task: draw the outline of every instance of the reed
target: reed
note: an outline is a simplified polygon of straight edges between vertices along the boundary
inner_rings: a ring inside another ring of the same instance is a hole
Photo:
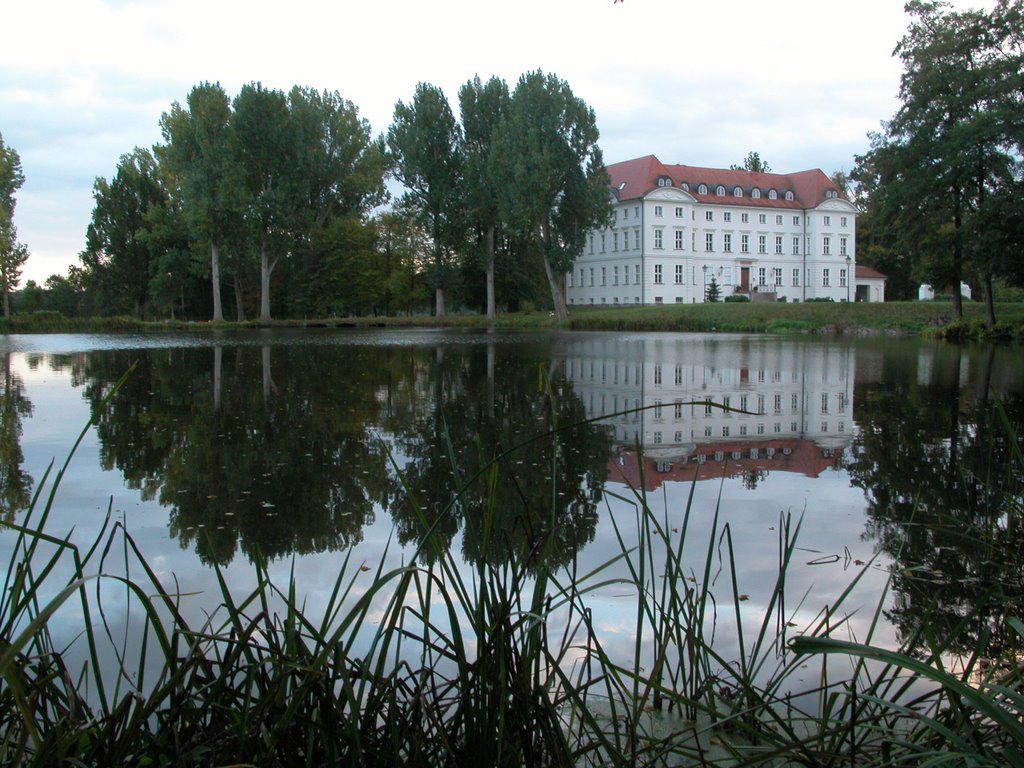
[[[956,675],[947,666],[951,639],[918,635],[902,650],[872,645],[886,596],[879,597],[868,636],[857,641],[846,632],[846,605],[861,575],[794,641],[785,642],[787,624],[803,601],[787,594],[787,577],[799,535],[801,521],[779,516],[777,577],[753,634],[747,631],[730,526],[714,508],[707,540],[696,540],[690,529],[696,511],[692,487],[685,509],[674,512],[639,488],[613,495],[618,554],[590,572],[544,565],[553,536],[499,559],[486,556],[499,475],[519,446],[513,446],[473,477],[463,477],[450,449],[451,467],[463,488],[482,483],[493,492],[476,520],[486,550],[470,569],[432,533],[440,518],[423,514],[420,551],[398,568],[377,564],[368,589],[350,552],[344,556],[325,606],[315,616],[305,605],[295,578],[275,585],[264,563],[255,563],[255,587],[239,596],[218,569],[219,603],[199,624],[186,617],[179,590],[157,577],[124,524],[110,520],[87,551],[45,530],[64,468],[43,479],[24,522],[9,527],[16,540],[0,598],[0,765],[421,765],[425,766],[742,765],[870,766],[962,764],[1024,766],[1022,667],[1016,658],[989,664],[981,647]],[[592,601],[608,590],[627,594],[634,638],[632,653],[620,656],[607,645],[593,618]],[[55,646],[47,621],[74,601],[80,615],[85,664],[72,669],[69,649]],[[132,637],[116,637],[105,606],[114,597],[128,600],[143,629]],[[802,688],[794,677],[810,658],[821,662],[820,684]],[[726,630],[739,656],[729,659],[719,650]],[[441,515],[456,514],[464,499],[457,493]],[[923,657],[908,652],[924,638],[930,651]],[[1011,619],[1012,633],[1024,636],[1024,623]],[[829,660],[847,659],[843,675]],[[102,662],[115,658],[113,674]]]

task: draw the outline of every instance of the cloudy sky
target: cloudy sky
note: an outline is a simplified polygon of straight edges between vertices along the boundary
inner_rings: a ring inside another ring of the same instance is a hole
[[[728,167],[756,149],[775,171],[851,169],[854,155],[868,148],[867,135],[895,111],[900,65],[891,52],[908,24],[900,0],[862,0],[856,4],[795,0],[772,4],[761,0],[623,0],[518,0],[497,4],[466,0],[317,1],[147,0],[13,0],[4,10],[5,38],[0,50],[0,135],[20,154],[26,182],[18,196],[15,224],[31,253],[23,277],[40,281],[76,262],[91,213],[93,179],[112,176],[120,154],[159,142],[159,116],[201,80],[219,81],[231,95],[250,80],[286,90],[295,84],[336,91],[355,103],[376,132],[386,131],[396,100],[408,100],[419,80],[440,85],[455,104],[458,87],[473,75],[504,77],[512,86],[523,72],[539,68],[559,75],[596,111],[606,163],[653,153],[665,162]]]

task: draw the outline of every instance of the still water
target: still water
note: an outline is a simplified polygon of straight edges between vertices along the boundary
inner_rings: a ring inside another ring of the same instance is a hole
[[[292,573],[311,610],[326,598],[345,556],[369,565],[430,559],[415,549],[429,525],[467,562],[538,557],[539,542],[557,537],[550,564],[586,572],[613,558],[635,530],[636,506],[642,498],[675,530],[689,506],[695,575],[710,549],[721,558],[723,525],[730,525],[745,616],[754,626],[774,584],[784,517],[802,525],[787,585],[791,598],[779,627],[799,632],[862,571],[856,598],[851,600],[850,634],[862,640],[880,600],[887,623],[874,640],[895,646],[927,617],[936,630],[953,624],[984,601],[974,632],[1015,608],[1022,592],[1019,513],[1021,468],[1010,432],[1024,424],[1024,356],[1015,348],[957,348],[915,339],[851,339],[672,334],[477,334],[440,331],[321,330],[158,336],[10,336],[0,339],[4,365],[0,451],[3,517],[19,522],[51,461],[62,464],[78,432],[94,418],[57,491],[47,531],[89,546],[109,514],[122,522],[152,568],[182,596],[183,610],[198,616],[216,606],[215,564],[240,591],[255,583],[254,559],[266,558],[271,576],[284,584]],[[594,593],[592,607],[608,647],[630,648],[632,619],[614,588]],[[485,535],[479,524],[487,498],[495,498],[495,523]],[[76,616],[61,615],[53,630],[74,637]],[[0,530],[0,560],[10,560],[13,533]],[[134,621],[125,607],[124,630]],[[499,457],[497,475],[486,472]]]

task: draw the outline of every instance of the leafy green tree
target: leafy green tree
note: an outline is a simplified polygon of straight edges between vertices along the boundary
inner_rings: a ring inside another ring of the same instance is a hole
[[[607,175],[598,143],[599,134],[593,110],[574,94],[566,82],[538,70],[522,75],[511,97],[507,119],[500,124],[493,141],[490,174],[497,183],[499,209],[512,237],[527,251],[535,250],[543,256],[543,266],[556,316],[566,320],[568,314],[561,282],[583,248],[587,231],[607,221],[611,214]]]
[[[400,101],[396,103],[393,120],[387,135],[387,145],[391,155],[391,166],[394,176],[407,190],[403,198],[404,206],[417,212],[421,226],[428,233],[432,251],[431,266],[428,276],[435,291],[435,313],[440,318],[446,314],[445,292],[451,285],[454,272],[452,265],[456,249],[462,240],[464,193],[463,180],[465,160],[460,149],[461,133],[444,93],[438,87],[421,82],[416,87],[412,101],[407,105]]]
[[[233,161],[233,147],[230,99],[219,83],[202,82],[190,91],[185,106],[176,103],[161,118],[161,131],[166,144],[157,149],[157,155],[176,181],[181,202],[193,236],[196,240],[209,246],[209,271],[212,289],[213,321],[223,321],[220,249],[229,243],[235,249],[241,248],[241,232],[243,193],[237,168]],[[236,308],[240,315],[245,311],[240,307]]]
[[[713,275],[705,291],[705,301],[713,303],[721,301],[721,289],[715,278]]]
[[[770,173],[771,169],[767,162],[762,159],[757,151],[750,151],[745,158],[741,165],[731,165],[730,170],[743,170],[760,173]]]
[[[86,248],[80,257],[86,269],[90,286],[99,293],[108,313],[129,312],[140,318],[144,316],[149,300],[151,274],[156,262],[156,255],[146,237],[147,218],[153,208],[166,206],[167,194],[160,179],[155,159],[148,150],[136,148],[133,152],[122,156],[112,182],[99,177],[94,184],[95,207],[86,234]]]
[[[465,174],[467,205],[472,221],[473,237],[483,256],[486,279],[486,315],[489,320],[496,320],[495,275],[495,240],[500,221],[497,181],[491,175],[491,157],[494,137],[498,127],[507,114],[510,100],[507,84],[500,78],[492,77],[485,85],[477,76],[463,85],[459,93],[460,110],[463,132],[466,167]]]
[[[22,467],[24,457],[21,442],[24,417],[31,415],[33,407],[25,392],[23,380],[11,369],[12,355],[8,353],[3,356],[3,367],[0,371],[0,519],[6,522],[12,522],[16,514],[29,506],[31,499],[33,479]]]
[[[15,194],[25,182],[21,166],[20,157],[16,150],[6,145],[0,133],[0,287],[3,291],[3,309],[5,317],[10,315],[10,293],[16,288],[20,278],[22,268],[29,255],[27,247],[17,241],[17,232],[14,224]]]
[[[258,251],[260,274],[259,319],[271,320],[271,276],[281,257],[291,251],[298,207],[300,165],[295,138],[295,127],[290,117],[287,97],[283,92],[264,88],[259,82],[243,86],[233,102],[232,126],[235,150],[234,158],[244,186],[248,229]]]
[[[410,316],[417,310],[429,306],[430,300],[423,267],[430,257],[426,250],[427,237],[418,224],[417,215],[399,204],[392,209],[377,216],[375,220],[377,249],[385,282],[383,304],[383,313],[404,312]]]
[[[986,299],[988,324],[995,324],[991,285],[1001,260],[983,258],[987,250],[979,247],[978,234],[999,221],[987,210],[997,202],[1002,190],[1020,180],[1020,158],[1024,128],[1021,106],[1024,53],[1018,28],[1012,22],[1021,16],[1021,0],[1002,0],[991,13],[977,10],[953,11],[947,3],[913,0],[905,6],[913,21],[895,51],[905,65],[900,88],[901,106],[883,133],[874,136],[871,150],[861,162],[877,180],[874,193],[881,199],[872,201],[877,224],[894,232],[895,249],[907,252],[918,267],[919,276],[939,287],[952,288],[955,316],[963,316],[959,287],[972,261]]]

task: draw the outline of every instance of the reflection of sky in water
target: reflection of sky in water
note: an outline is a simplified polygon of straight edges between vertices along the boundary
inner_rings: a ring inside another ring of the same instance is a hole
[[[804,519],[787,581],[786,618],[796,624],[789,631],[796,634],[813,621],[824,604],[831,604],[874,555],[872,540],[865,539],[865,500],[863,490],[851,487],[846,471],[830,467],[814,477],[794,472],[771,472],[752,489],[745,487],[741,477],[692,483],[665,478],[647,495],[650,506],[674,528],[680,527],[691,490],[693,499],[686,551],[688,561],[700,579],[715,507],[720,510],[719,535],[727,522],[732,528],[740,593],[750,596],[740,607],[747,638],[755,637],[778,572],[780,513]],[[214,570],[198,563],[194,551],[168,539],[168,511],[156,501],[143,501],[139,491],[126,488],[118,471],[97,471],[101,455],[94,430],[87,433],[61,484],[48,530],[58,536],[72,529],[79,546],[89,545],[100,532],[109,503],[115,520],[124,520],[130,534],[167,589],[179,593],[183,614],[198,624],[220,597]],[[88,421],[89,406],[67,369],[55,372],[44,359],[30,367],[29,356],[56,352],[72,354],[100,346],[114,347],[213,346],[211,336],[158,337],[7,337],[8,349],[19,351],[12,358],[12,370],[21,376],[34,413],[23,421],[24,468],[38,482],[51,459],[59,469],[78,429]],[[269,564],[270,578],[283,587],[294,572],[309,616],[320,616],[346,552],[324,552],[301,557],[276,559]],[[364,528],[362,541],[349,553],[357,598],[371,583],[377,566],[386,555],[391,568],[410,556],[397,545],[390,516],[378,510],[375,521]],[[627,659],[632,650],[636,606],[622,588],[605,588],[588,597],[596,623],[611,654]],[[585,573],[620,554],[608,520],[612,516],[635,541],[634,510],[608,493],[599,506],[600,521],[595,539],[578,553],[578,572]],[[881,560],[869,570],[855,594],[846,601],[846,610],[854,611],[849,632],[864,640],[885,581],[888,562]],[[728,570],[717,559],[725,546],[714,542],[717,605],[716,650],[727,658],[735,658],[735,629]],[[478,343],[490,337],[431,331],[379,332],[358,333],[359,341],[371,344]],[[107,620],[115,627],[113,637],[137,638],[141,612],[126,616],[122,588],[102,582]],[[255,571],[240,553],[222,571],[239,596],[255,584]],[[71,603],[50,622],[59,644],[78,635],[80,618],[77,604]],[[331,331],[314,338],[316,344],[343,344],[355,334]],[[648,367],[665,358],[666,341],[660,338],[650,344],[659,353],[643,359]],[[246,333],[233,340],[246,345],[264,343],[268,334]],[[572,336],[554,334],[543,337],[570,348],[565,357],[574,355]],[[13,533],[0,532],[0,557],[9,558]],[[692,339],[670,335],[685,356],[695,349]],[[274,342],[301,343],[303,333],[273,334]],[[386,592],[376,596],[370,617],[379,617],[387,602]],[[756,340],[758,354],[767,355],[782,342]],[[608,344],[608,336],[583,334],[584,345]],[[633,492],[619,483],[608,483],[608,490],[628,498]],[[892,630],[884,629],[875,641],[893,645]],[[614,345],[634,344],[643,337],[618,338]],[[521,336],[496,336],[502,343],[514,344]],[[122,574],[124,568],[111,561],[106,571]],[[853,372],[840,386],[852,391]],[[720,435],[720,415],[715,412],[716,438]],[[643,405],[650,405],[650,395],[643,394]],[[360,573],[363,562],[373,570]],[[398,462],[405,461],[396,445]],[[461,540],[452,544],[461,553]],[[717,353],[722,368],[722,346]]]

